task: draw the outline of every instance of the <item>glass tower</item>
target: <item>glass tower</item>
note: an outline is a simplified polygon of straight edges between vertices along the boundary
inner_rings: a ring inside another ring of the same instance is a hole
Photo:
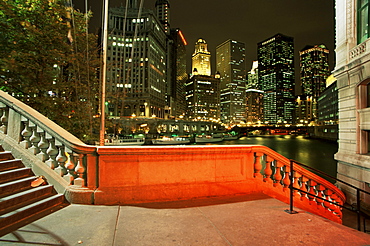
[[[258,60],[258,86],[260,90],[264,91],[264,121],[268,124],[284,123],[291,124],[293,121],[293,115],[295,107],[294,98],[295,83],[294,74],[294,45],[293,38],[280,34],[276,34],[276,35],[259,43],[258,44],[257,52]]]
[[[299,52],[300,56],[300,71],[301,83],[303,90],[304,95],[312,98],[313,104],[312,115],[310,120],[314,120],[317,119],[317,102],[320,95],[326,87],[326,80],[330,74],[328,58],[329,54],[329,50],[323,45],[307,46]]]
[[[221,79],[221,103],[221,121],[224,123],[229,125],[238,124],[245,121],[245,102],[246,98],[245,94],[246,84],[246,74],[245,51],[245,44],[234,40],[228,40],[216,47],[216,70],[220,73]]]
[[[187,72],[186,59],[186,47],[187,43],[182,32],[179,28],[171,29],[170,34],[171,39],[172,43],[170,46],[170,59],[169,63],[170,67],[169,71],[171,75],[170,91],[171,111],[173,116],[177,117],[184,116],[186,112],[185,89],[185,85],[188,78]]]

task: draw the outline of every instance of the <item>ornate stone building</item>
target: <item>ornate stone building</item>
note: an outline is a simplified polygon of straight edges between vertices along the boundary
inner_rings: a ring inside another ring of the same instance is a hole
[[[369,1],[345,0],[336,0],[336,66],[334,71],[334,75],[337,79],[339,106],[339,148],[334,158],[338,161],[338,178],[364,190],[370,191],[370,139],[369,135],[370,127],[370,62]],[[342,187],[349,199],[349,203],[356,203],[354,190]],[[369,196],[362,196],[360,199],[370,205],[370,200]]]

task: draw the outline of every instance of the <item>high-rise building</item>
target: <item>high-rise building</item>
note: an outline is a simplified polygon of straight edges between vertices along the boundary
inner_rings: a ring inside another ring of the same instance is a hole
[[[246,92],[246,122],[247,124],[251,124],[262,123],[263,121],[263,96],[264,92],[260,90],[254,89],[247,89]]]
[[[249,71],[248,72],[247,76],[246,89],[258,89],[258,61],[253,61],[251,70]]]
[[[300,125],[307,125],[311,122],[312,118],[312,113],[314,104],[311,96],[299,95],[301,96],[297,96],[296,101],[295,118],[295,122],[293,123]]]
[[[153,116],[164,118],[166,109],[169,105],[167,98],[168,79],[167,70],[167,37],[164,28],[155,14],[151,10],[145,9],[140,10],[136,0],[130,0],[126,16],[124,7],[109,9],[107,60],[107,72],[106,93],[107,105],[108,109],[106,111],[109,116],[130,116],[132,115],[148,117]]]
[[[169,97],[172,115],[176,117],[184,116],[186,112],[186,108],[185,89],[186,80],[188,79],[186,61],[186,47],[187,43],[185,38],[183,34],[179,28],[171,29],[170,34],[171,41],[169,46],[170,48],[169,71],[171,79]]]
[[[170,5],[168,0],[156,0],[155,6],[156,10],[156,14],[158,18],[162,24],[164,28],[166,33],[169,33],[170,31]]]
[[[187,114],[187,119],[201,120],[206,121],[215,120],[219,120],[220,116],[220,82],[219,75],[214,76],[200,75],[194,75],[187,81],[186,88]]]
[[[195,50],[192,56],[192,71],[196,71],[197,76],[198,75],[205,75],[210,76],[211,74],[211,54],[208,50],[208,46],[205,40],[201,38],[196,42],[195,46]]]
[[[278,122],[282,122],[290,124],[293,123],[293,116],[295,107],[294,98],[295,83],[294,76],[294,45],[293,38],[280,34],[276,34],[276,35],[259,43],[257,48],[258,66],[259,88],[264,91],[264,122],[270,124],[274,124]]]
[[[317,101],[321,93],[325,88],[326,80],[330,74],[328,58],[329,52],[325,45],[321,44],[322,45],[307,46],[299,52],[300,56],[300,80],[304,95],[312,98],[313,105],[312,114],[309,118],[310,121],[317,119]]]
[[[245,51],[245,44],[234,40],[227,40],[216,47],[216,70],[220,73],[221,79],[221,121],[226,124],[231,125],[245,122],[245,104],[246,74]]]

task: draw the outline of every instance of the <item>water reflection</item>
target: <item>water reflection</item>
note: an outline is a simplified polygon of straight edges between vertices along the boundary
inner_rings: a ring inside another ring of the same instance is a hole
[[[336,176],[337,167],[336,162],[334,159],[334,155],[337,151],[338,147],[337,143],[333,142],[316,139],[311,139],[303,138],[303,136],[281,135],[268,135],[270,136],[244,137],[237,140],[225,141],[218,143],[213,143],[220,145],[264,145],[274,150],[284,156],[290,159],[293,159],[307,165],[322,171],[332,176]]]

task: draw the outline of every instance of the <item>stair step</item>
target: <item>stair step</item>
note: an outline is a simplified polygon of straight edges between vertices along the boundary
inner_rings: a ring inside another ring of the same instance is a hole
[[[35,180],[38,177],[34,176],[30,176],[32,177],[28,177],[13,181],[1,184],[0,185],[0,198],[7,196],[13,193],[20,192],[24,190],[32,188],[31,186],[31,182]]]
[[[1,152],[0,153],[0,161],[8,160],[13,159],[14,159],[14,158],[11,152],[9,151],[3,151]]]
[[[57,194],[52,196],[36,202],[0,216],[0,237],[9,233],[19,228],[32,222],[45,216],[62,208],[66,206],[63,194]]]
[[[11,181],[33,175],[30,168],[24,167],[23,168],[13,169],[5,171],[0,171],[0,183],[10,182]]]
[[[24,165],[20,159],[11,159],[9,160],[4,160],[0,161],[0,171],[4,171],[19,168],[24,167]]]
[[[53,195],[57,193],[53,190],[53,185],[44,185],[42,186],[41,186],[30,189],[1,198],[0,199],[0,215],[7,213],[11,211],[30,204],[37,201]]]

